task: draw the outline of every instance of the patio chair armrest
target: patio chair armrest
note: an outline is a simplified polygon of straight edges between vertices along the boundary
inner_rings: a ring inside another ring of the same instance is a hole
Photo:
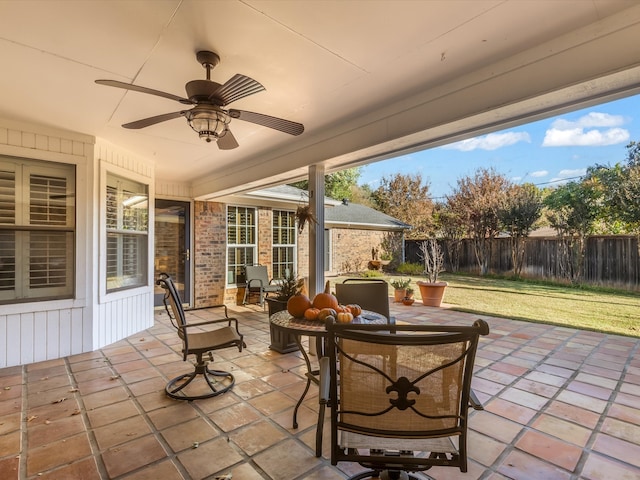
[[[321,404],[324,403],[324,404],[328,403],[330,394],[330,379],[331,375],[330,370],[330,361],[329,357],[321,357],[319,360],[320,371],[319,372],[319,400]]]
[[[237,332],[238,328],[238,320],[234,317],[226,317],[228,318],[215,319],[201,322],[189,323],[181,327],[185,328],[196,327],[200,327],[208,325],[223,323],[227,323],[230,327],[233,322]]]

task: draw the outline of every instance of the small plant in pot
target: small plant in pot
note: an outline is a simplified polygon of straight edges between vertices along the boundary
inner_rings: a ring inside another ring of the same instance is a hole
[[[441,247],[435,238],[431,238],[420,243],[420,250],[424,265],[424,271],[427,281],[420,281],[416,282],[420,290],[423,304],[427,306],[434,306],[438,307],[441,305],[447,283],[438,281],[439,274],[444,271],[444,254]]]
[[[300,294],[303,290],[305,280],[297,278],[295,273],[287,271],[284,277],[279,284],[280,288],[274,297],[267,297],[266,300],[268,307],[269,316],[287,310],[287,303],[290,298]],[[280,353],[288,353],[299,349],[294,335],[270,323],[270,333],[271,341],[270,348]]]
[[[405,296],[402,300],[402,304],[409,306],[413,304],[415,300],[414,301],[413,295],[414,297],[414,289],[410,287],[407,287]]]
[[[394,302],[401,302],[406,295],[406,290],[409,286],[411,281],[409,278],[405,280],[401,278],[397,280],[395,279],[390,280],[390,283],[394,289]]]
[[[288,300],[295,295],[301,294],[304,284],[304,279],[298,278],[296,274],[287,270],[283,278],[278,282],[279,288],[274,297],[267,297],[266,299],[268,306],[269,315],[273,314],[286,309]]]

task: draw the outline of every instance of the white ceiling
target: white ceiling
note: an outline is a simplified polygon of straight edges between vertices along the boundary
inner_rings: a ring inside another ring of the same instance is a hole
[[[276,1],[266,0],[153,0],[101,1],[1,0],[0,5],[0,117],[53,126],[96,136],[155,162],[158,182],[187,182],[200,199],[271,185],[305,175],[310,164],[322,163],[328,171],[439,144],[567,109],[637,92],[640,85],[640,3],[635,0],[395,0],[391,1],[309,0]],[[222,84],[237,72],[262,82],[267,90],[232,103],[231,107],[289,119],[306,125],[299,138],[235,119],[230,126],[241,147],[225,152],[199,139],[182,117],[140,130],[124,130],[120,124],[185,108],[173,100],[94,84],[95,79],[112,79],[185,96],[184,86],[189,80],[205,78],[205,71],[195,60],[196,50],[217,51],[222,61],[212,72],[212,79]]]

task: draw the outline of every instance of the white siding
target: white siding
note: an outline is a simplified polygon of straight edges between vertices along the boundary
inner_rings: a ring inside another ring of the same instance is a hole
[[[96,145],[93,137],[73,132],[62,131],[49,127],[31,125],[0,119],[0,154],[76,165],[77,194],[76,255],[76,290],[74,299],[0,305],[0,368],[52,359],[85,352],[110,344],[153,325],[153,285],[151,271],[149,286],[111,295],[99,295],[102,271],[98,268],[100,256],[98,249],[104,242],[99,241],[100,223],[99,206],[101,201],[99,188],[100,162],[149,179],[151,206],[153,205],[153,163],[133,157],[106,143]],[[149,251],[153,252],[153,212],[151,208]],[[149,264],[152,269],[153,263],[151,258]]]

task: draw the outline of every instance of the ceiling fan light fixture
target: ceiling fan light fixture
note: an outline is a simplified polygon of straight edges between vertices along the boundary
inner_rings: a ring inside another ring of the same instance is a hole
[[[199,137],[207,142],[216,141],[223,136],[227,131],[227,127],[230,121],[230,117],[224,112],[216,110],[204,109],[200,109],[196,107],[186,115],[188,123],[193,130],[198,133]]]

